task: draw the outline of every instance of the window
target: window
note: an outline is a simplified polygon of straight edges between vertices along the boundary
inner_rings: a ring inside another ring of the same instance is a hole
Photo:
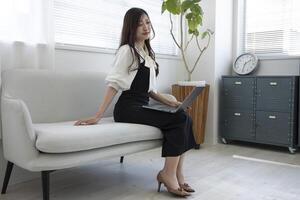
[[[16,41],[21,42],[25,42],[29,44],[45,44],[47,41],[47,32],[45,28],[47,25],[45,21],[47,14],[47,9],[44,2],[42,1],[27,0],[21,1],[16,0],[4,1],[0,0],[0,40],[7,42],[14,42]]]
[[[243,52],[252,52],[258,55],[300,55],[300,1],[298,0],[243,0],[244,17],[241,35],[241,46]]]
[[[151,42],[154,51],[159,54],[172,55],[177,55],[178,51],[170,35],[169,28],[169,15],[165,14],[161,15],[161,0],[131,0],[129,1],[121,0],[54,0],[55,32],[55,39],[56,43],[82,46],[99,47],[105,49],[118,49],[124,14],[130,7],[139,7],[145,9],[149,15],[155,31],[155,37]],[[178,36],[178,26],[174,26],[175,35]],[[175,19],[175,24],[177,25],[178,19]]]

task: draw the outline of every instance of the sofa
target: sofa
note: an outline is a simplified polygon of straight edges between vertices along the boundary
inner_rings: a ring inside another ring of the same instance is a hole
[[[162,136],[161,132],[158,128],[146,125],[114,122],[112,115],[114,104],[118,98],[119,92],[106,112],[104,118],[100,120],[98,124],[86,126],[73,126],[76,120],[88,117],[95,114],[102,100],[106,86],[105,81],[106,74],[101,72],[79,71],[70,72],[64,71],[29,69],[12,69],[6,70],[2,73],[1,113],[2,127],[2,137],[4,157],[8,161],[2,189],[2,194],[6,193],[8,183],[14,164],[27,170],[35,172],[41,172],[42,182],[43,200],[49,200],[49,189],[50,173],[53,171],[92,163],[104,158],[113,157],[121,157],[120,162],[122,162],[125,155],[147,150],[161,146],[162,142]],[[170,95],[167,95],[168,98],[176,98]]]

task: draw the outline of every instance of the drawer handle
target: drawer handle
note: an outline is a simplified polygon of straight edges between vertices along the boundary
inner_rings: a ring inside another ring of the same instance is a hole
[[[271,115],[270,114],[269,119],[276,119],[276,116]]]
[[[234,113],[235,116],[241,116],[241,113]]]
[[[241,85],[243,83],[240,81],[235,81],[235,83],[233,84],[237,85]]]
[[[272,86],[276,86],[277,84],[277,82],[270,82],[271,87]]]

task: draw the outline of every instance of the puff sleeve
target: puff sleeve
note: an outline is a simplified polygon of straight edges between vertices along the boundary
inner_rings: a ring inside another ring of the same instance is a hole
[[[118,91],[118,90],[122,90],[122,91],[130,89],[131,84],[137,72],[137,70],[131,71],[128,70],[129,66],[131,66],[133,59],[131,51],[132,51],[130,46],[128,45],[123,45],[118,50],[110,72],[107,76],[105,80],[107,85],[112,87]]]

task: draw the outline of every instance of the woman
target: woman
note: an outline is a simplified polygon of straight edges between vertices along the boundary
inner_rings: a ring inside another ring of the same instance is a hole
[[[150,35],[151,29],[154,33],[148,14],[143,9],[137,8],[131,8],[126,13],[124,19],[120,46],[116,55],[113,69],[106,79],[108,85],[105,96],[95,116],[85,119],[76,121],[75,125],[87,125],[96,124],[101,118],[119,89],[123,91],[114,108],[114,121],[120,122],[144,124],[157,127],[162,130],[163,136],[162,157],[165,157],[165,163],[164,168],[157,174],[158,188],[158,192],[162,182],[170,193],[179,196],[186,196],[195,191],[184,181],[183,166],[184,152],[194,147],[195,143],[192,130],[192,121],[188,114],[184,111],[173,114],[141,108],[148,103],[150,97],[164,104],[175,107],[179,106],[180,102],[174,101],[170,101],[156,91],[156,77],[159,72],[154,53],[150,45]]]

